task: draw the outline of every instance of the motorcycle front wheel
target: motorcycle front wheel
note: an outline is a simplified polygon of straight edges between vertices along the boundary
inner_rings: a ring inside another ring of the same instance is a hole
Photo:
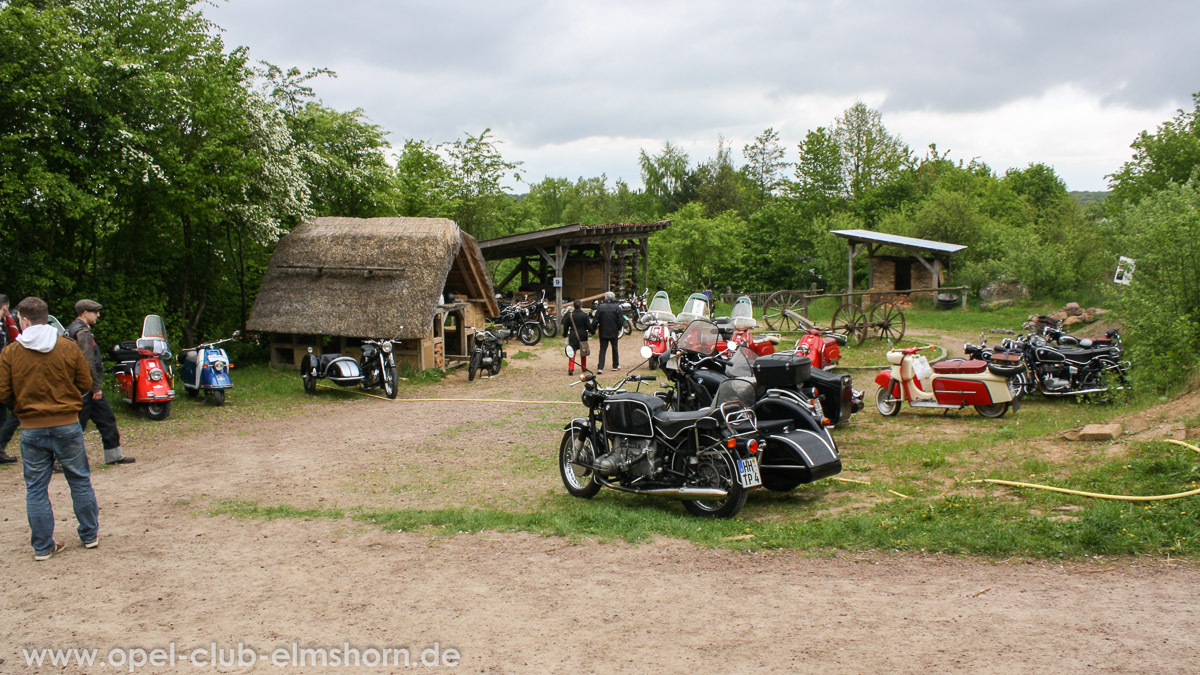
[[[743,509],[749,492],[739,483],[733,458],[728,451],[701,457],[699,464],[692,468],[693,484],[697,487],[706,487],[724,489],[728,494],[726,498],[718,500],[688,500],[683,502],[686,509],[694,515],[711,518],[733,518]]]
[[[540,319],[540,325],[544,336],[548,338],[556,337],[558,330],[558,325],[551,314],[549,312],[545,312]]]
[[[143,405],[143,410],[147,418],[154,421],[160,421],[166,419],[170,414],[172,402],[168,401],[163,402],[149,403]]]
[[[398,387],[397,375],[395,366],[388,365],[383,367],[382,377],[384,393],[388,399],[394,399],[397,397]]]
[[[304,391],[308,394],[315,394],[316,390],[316,377],[310,371],[305,371],[302,375],[302,379]]]
[[[649,328],[650,324],[648,320],[650,316],[644,312],[639,312],[633,322],[634,328],[643,332]]]
[[[593,497],[602,487],[596,480],[591,469],[579,466],[575,462],[590,464],[594,461],[596,454],[590,437],[579,429],[573,428],[565,432],[560,443],[559,461],[561,478],[568,493],[575,497],[587,499]]]
[[[898,414],[901,406],[901,401],[891,395],[890,390],[881,386],[877,390],[875,399],[877,410],[884,416],[894,416]]]
[[[468,365],[468,380],[473,382],[480,367],[482,359],[482,351],[477,347],[473,352]]]
[[[213,389],[215,390],[210,390],[208,396],[213,405],[218,406],[223,406],[226,398],[225,390],[221,389]]]
[[[543,335],[540,325],[537,322],[529,321],[522,324],[518,330],[518,338],[523,344],[531,346],[535,345],[541,340]]]

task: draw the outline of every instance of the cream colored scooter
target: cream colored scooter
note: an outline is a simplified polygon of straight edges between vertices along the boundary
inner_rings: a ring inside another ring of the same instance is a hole
[[[876,395],[876,406],[883,416],[897,415],[904,400],[914,407],[956,409],[973,406],[980,415],[990,418],[1001,418],[1011,406],[1015,411],[1019,406],[1020,384],[1014,377],[1020,369],[995,365],[981,360],[951,360],[930,365],[924,356],[917,355],[919,351],[936,348],[931,346],[893,349],[886,354],[891,370],[882,372],[874,379],[879,386]]]

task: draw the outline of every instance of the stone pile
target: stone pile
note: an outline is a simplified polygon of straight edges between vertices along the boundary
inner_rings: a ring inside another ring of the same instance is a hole
[[[1072,302],[1066,304],[1060,311],[1047,315],[1031,315],[1025,324],[1025,328],[1034,332],[1040,332],[1045,327],[1057,328],[1060,324],[1063,330],[1081,324],[1090,323],[1102,317],[1108,310],[1100,308],[1082,308],[1078,303]]]

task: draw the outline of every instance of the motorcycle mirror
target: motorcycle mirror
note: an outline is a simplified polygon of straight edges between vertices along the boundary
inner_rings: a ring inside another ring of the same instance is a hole
[[[648,359],[654,355],[653,350],[647,345],[643,345],[640,349],[640,354],[643,358]]]
[[[565,353],[568,358],[573,358],[575,354],[575,349],[569,344],[565,346]]]
[[[232,338],[236,338],[241,335],[241,331],[239,330],[235,330],[232,334]]]

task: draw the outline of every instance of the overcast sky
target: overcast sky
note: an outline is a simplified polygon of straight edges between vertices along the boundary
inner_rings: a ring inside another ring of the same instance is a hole
[[[882,112],[884,125],[922,156],[930,142],[956,160],[982,159],[998,173],[1038,161],[1052,166],[1072,190],[1105,190],[1108,175],[1131,157],[1130,144],[1141,130],[1154,130],[1200,91],[1200,2],[1056,1],[1007,2],[714,0],[663,1],[439,0],[221,0],[204,13],[223,29],[227,48],[246,45],[252,58],[285,67],[330,68],[339,76],[314,82],[323,103],[338,110],[359,109],[388,132],[396,148],[408,137],[442,143],[491,128],[507,161],[522,161],[526,180],[606,176],[639,186],[638,149],[657,152],[666,140],[685,148],[694,163],[714,156],[718,135],[732,143],[736,165],[743,162],[741,147],[770,126],[777,130],[791,162],[807,130],[827,126],[858,98]]]

